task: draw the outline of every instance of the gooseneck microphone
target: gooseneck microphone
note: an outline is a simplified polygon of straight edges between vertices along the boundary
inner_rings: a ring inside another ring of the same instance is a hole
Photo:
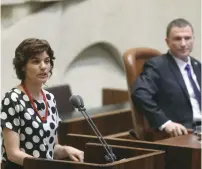
[[[88,115],[84,106],[84,102],[81,96],[77,95],[72,95],[69,99],[70,103],[81,112],[84,117],[90,126],[101,143],[105,150],[107,154],[105,156],[105,160],[108,162],[113,162],[117,159],[115,155],[112,150],[112,149],[107,143],[101,134],[92,120]]]

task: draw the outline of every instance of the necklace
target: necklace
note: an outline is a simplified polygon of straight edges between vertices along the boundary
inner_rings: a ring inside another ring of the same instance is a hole
[[[41,93],[43,97],[43,102],[44,100],[46,109],[45,111],[45,116],[41,116],[39,113],[37,108],[34,103],[33,99],[30,94],[25,85],[24,84],[23,82],[21,85],[22,86],[30,101],[33,108],[34,108],[35,112],[41,120],[41,121],[46,122],[48,114],[48,105],[46,97],[42,89],[41,88]]]

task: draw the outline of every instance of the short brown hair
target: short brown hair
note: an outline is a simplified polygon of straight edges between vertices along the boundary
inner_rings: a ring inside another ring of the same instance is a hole
[[[23,81],[25,78],[25,73],[22,69],[27,63],[29,59],[30,59],[38,54],[43,52],[46,51],[50,58],[50,62],[51,66],[50,74],[52,75],[52,71],[54,64],[53,60],[55,59],[54,55],[54,51],[51,48],[49,44],[46,40],[33,38],[30,38],[23,40],[16,49],[15,52],[15,56],[13,60],[14,69],[16,70],[16,74],[18,78],[19,79]]]
[[[193,27],[190,22],[189,22],[186,20],[182,18],[177,18],[179,19],[176,19],[170,22],[167,27],[166,36],[169,37],[171,30],[173,27],[178,27],[182,28],[183,27],[190,26],[192,30],[192,32],[194,32]]]

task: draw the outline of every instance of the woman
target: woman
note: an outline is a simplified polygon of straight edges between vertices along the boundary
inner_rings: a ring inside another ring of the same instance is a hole
[[[57,134],[57,130],[60,119],[57,112],[56,103],[53,95],[42,88],[52,73],[52,71],[54,64],[53,60],[55,59],[53,51],[47,41],[38,39],[31,38],[29,39],[25,39],[16,49],[13,64],[16,71],[17,77],[21,80],[21,84],[7,92],[2,102],[1,118],[1,122],[3,137],[3,163],[5,163],[5,169],[22,169],[24,158],[31,157],[53,159],[61,159],[68,157],[75,161],[83,161],[84,153],[79,150],[69,146],[62,146],[58,144]]]

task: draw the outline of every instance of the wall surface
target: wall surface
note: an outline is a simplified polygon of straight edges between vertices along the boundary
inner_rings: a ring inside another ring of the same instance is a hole
[[[164,41],[167,24],[173,19],[181,17],[185,18],[193,24],[195,31],[195,47],[192,55],[200,60],[201,55],[200,50],[201,45],[200,36],[201,25],[200,12],[200,0],[111,0],[69,0],[55,3],[28,3],[2,6],[2,40],[1,89],[1,99],[5,92],[19,83],[13,70],[12,61],[15,49],[22,40],[29,37],[43,38],[49,41],[55,52],[56,59],[55,63],[54,74],[48,82],[47,86],[53,86],[67,83],[71,85],[73,94],[78,94],[84,97],[87,107],[93,107],[101,105],[101,88],[108,87],[127,89],[122,61],[122,54],[128,49],[134,47],[150,47],[158,49],[162,52],[166,52],[167,48]]]

